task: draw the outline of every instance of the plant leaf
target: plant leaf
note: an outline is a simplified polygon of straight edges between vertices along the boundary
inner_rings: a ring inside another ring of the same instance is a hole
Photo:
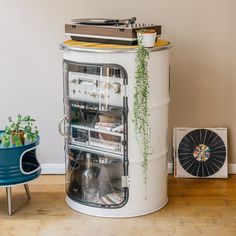
[[[9,147],[10,145],[10,140],[8,139],[2,139],[2,145],[6,147]]]

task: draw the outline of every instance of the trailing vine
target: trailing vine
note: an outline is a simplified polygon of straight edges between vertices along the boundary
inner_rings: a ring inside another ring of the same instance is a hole
[[[144,175],[144,183],[147,184],[147,174],[148,158],[151,153],[150,140],[150,128],[148,119],[149,117],[148,104],[149,90],[149,86],[148,65],[149,53],[146,48],[142,44],[143,39],[142,34],[138,38],[138,42],[139,44],[137,52],[136,60],[137,68],[136,66],[135,82],[134,105],[133,103],[134,116],[133,120],[136,132],[136,135],[139,146],[140,146],[143,158],[143,163],[142,163]]]

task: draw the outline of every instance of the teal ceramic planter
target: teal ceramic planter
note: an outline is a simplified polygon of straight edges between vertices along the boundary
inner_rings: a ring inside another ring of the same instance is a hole
[[[41,172],[41,167],[37,159],[36,154],[36,148],[39,143],[39,137],[36,141],[19,147],[13,146],[9,147],[5,147],[0,144],[0,186],[9,186],[26,183],[40,176]],[[4,131],[0,131],[0,137],[3,132]]]

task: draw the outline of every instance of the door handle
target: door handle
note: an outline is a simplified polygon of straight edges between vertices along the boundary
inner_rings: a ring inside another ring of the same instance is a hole
[[[67,118],[65,115],[64,117],[60,119],[58,126],[59,133],[66,138],[70,137],[68,135],[67,129],[69,125],[67,124],[69,123]],[[63,125],[63,129],[62,127]]]

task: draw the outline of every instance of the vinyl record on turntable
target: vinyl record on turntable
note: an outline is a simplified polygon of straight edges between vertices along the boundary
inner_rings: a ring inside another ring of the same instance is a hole
[[[77,24],[92,25],[112,25],[116,24],[118,20],[114,19],[100,18],[83,18],[79,19],[73,19],[72,22]]]
[[[109,26],[116,25],[131,24],[135,23],[136,19],[136,17],[131,17],[133,18],[125,19],[119,19],[101,18],[85,18],[73,19],[72,22],[77,24],[88,25],[95,25],[100,26],[98,25]]]

